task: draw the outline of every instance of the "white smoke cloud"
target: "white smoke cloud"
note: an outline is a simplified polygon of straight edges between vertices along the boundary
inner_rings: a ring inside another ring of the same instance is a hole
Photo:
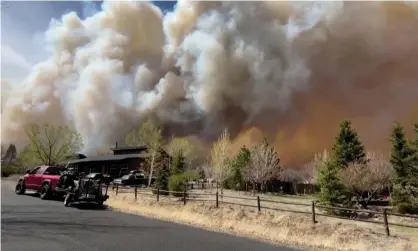
[[[197,2],[179,1],[175,11],[164,16],[158,8],[147,2],[105,2],[101,11],[83,20],[74,13],[67,14],[60,20],[54,20],[46,34],[49,46],[53,46],[54,52],[51,58],[35,67],[24,83],[24,88],[3,108],[2,140],[17,142],[25,140],[21,128],[24,123],[33,122],[67,123],[72,125],[83,137],[87,152],[118,139],[149,115],[170,130],[188,134],[196,134],[203,138],[213,138],[225,127],[229,127],[234,135],[253,126],[276,130],[278,126],[286,127],[291,125],[296,128],[302,123],[301,117],[314,98],[328,98],[327,93],[337,96],[351,88],[367,89],[362,82],[356,81],[363,76],[374,76],[373,69],[380,69],[382,62],[390,62],[417,50],[417,36],[410,32],[417,23],[413,17],[401,23],[390,20],[393,10],[380,3],[321,3],[245,2]],[[417,88],[409,84],[411,79],[417,79],[415,74],[405,80],[409,93],[417,93]],[[399,38],[395,39],[387,35],[398,32]],[[359,103],[370,105],[358,95]],[[403,94],[397,92],[393,95],[400,98]]]

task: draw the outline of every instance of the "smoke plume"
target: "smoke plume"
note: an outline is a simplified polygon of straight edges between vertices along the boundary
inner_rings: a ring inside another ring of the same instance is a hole
[[[281,2],[197,2],[179,1],[174,11],[163,16],[158,8],[147,2],[112,2],[104,3],[101,11],[83,21],[74,13],[65,14],[60,20],[54,20],[45,34],[54,51],[49,59],[37,65],[23,83],[5,103],[2,116],[2,139],[6,142],[21,142],[25,139],[21,125],[30,122],[67,123],[73,126],[83,137],[87,153],[101,146],[122,138],[130,130],[149,117],[163,125],[167,134],[191,135],[205,142],[213,141],[225,127],[229,129],[236,145],[253,143],[265,135],[278,146],[283,160],[288,163],[299,163],[312,154],[330,146],[341,119],[350,119],[367,147],[377,151],[388,151],[390,127],[395,120],[410,124],[418,113],[418,9],[415,3],[387,2],[323,2],[319,3]]]

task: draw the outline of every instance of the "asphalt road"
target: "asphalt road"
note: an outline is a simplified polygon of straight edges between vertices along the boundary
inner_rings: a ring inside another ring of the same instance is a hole
[[[2,181],[1,190],[1,249],[5,251],[31,251],[35,250],[50,251],[114,251],[118,250],[135,251],[233,251],[295,251],[296,249],[275,246],[251,240],[203,230],[186,226],[113,211],[109,209],[99,210],[67,208],[59,201],[43,201],[39,197],[28,195],[16,195],[13,190],[13,184],[8,181]]]

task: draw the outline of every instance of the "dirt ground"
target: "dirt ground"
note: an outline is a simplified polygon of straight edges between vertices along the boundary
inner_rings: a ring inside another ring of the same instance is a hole
[[[270,242],[303,247],[313,250],[341,250],[370,251],[379,250],[407,251],[418,250],[418,229],[390,226],[391,236],[387,238],[383,225],[377,224],[337,219],[321,216],[316,217],[318,223],[312,224],[312,215],[270,210],[263,209],[258,213],[256,199],[249,195],[244,196],[249,200],[232,198],[236,196],[241,196],[245,194],[232,191],[225,191],[224,196],[220,201],[220,208],[215,207],[215,196],[195,196],[201,200],[212,200],[210,201],[188,201],[186,205],[177,198],[160,196],[160,201],[156,202],[156,196],[141,190],[135,202],[133,190],[120,190],[118,195],[110,190],[110,198],[107,204],[114,209],[155,218],[187,224],[213,230],[252,238]],[[287,196],[283,197],[273,196],[262,196],[266,199],[282,202],[296,202],[302,205],[293,205],[262,202],[261,205],[288,210],[294,210],[304,212],[310,212],[311,197],[297,196]],[[410,224],[415,222],[395,217],[390,217],[389,222],[402,222]],[[237,202],[241,204],[253,205],[254,208],[225,204],[225,202]]]

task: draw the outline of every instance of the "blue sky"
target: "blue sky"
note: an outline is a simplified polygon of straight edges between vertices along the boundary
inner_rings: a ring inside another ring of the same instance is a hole
[[[19,2],[6,2],[1,8],[1,77],[8,79],[13,83],[19,83],[25,78],[30,71],[33,65],[44,60],[48,57],[49,53],[43,44],[43,34],[47,29],[50,22],[53,18],[58,19],[64,14],[73,11],[77,12],[80,17],[84,18],[91,15],[100,10],[102,1],[31,1]],[[172,10],[177,1],[152,1],[164,11]]]

